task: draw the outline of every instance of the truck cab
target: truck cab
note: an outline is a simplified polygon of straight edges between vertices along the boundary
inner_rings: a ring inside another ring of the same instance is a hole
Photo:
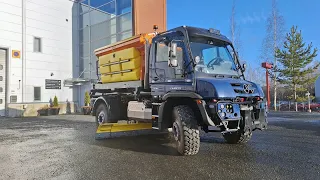
[[[144,75],[141,79],[139,87],[135,87],[135,91],[125,91],[134,87],[120,88],[121,84],[112,84],[119,88],[109,89],[99,89],[103,96],[95,96],[93,106],[93,113],[96,117],[96,122],[112,122],[105,117],[111,117],[113,105],[115,111],[126,109],[125,113],[121,110],[123,119],[152,122],[153,128],[162,131],[171,130],[171,134],[176,143],[178,151],[185,155],[194,155],[199,151],[200,143],[200,127],[204,132],[219,131],[228,143],[245,143],[251,138],[253,131],[266,129],[267,124],[264,94],[261,87],[256,83],[247,81],[244,76],[245,64],[240,64],[238,57],[230,40],[213,29],[206,29],[186,26],[182,26],[160,33],[156,33],[151,39],[144,41],[144,70]],[[110,98],[115,96],[115,91],[117,99],[111,102]],[[211,130],[210,127],[217,127],[218,130]],[[122,105],[114,107],[116,103]],[[100,116],[102,111],[105,116]]]

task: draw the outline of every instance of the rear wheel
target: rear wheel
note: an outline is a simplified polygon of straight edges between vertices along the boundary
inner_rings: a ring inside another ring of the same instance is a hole
[[[110,106],[103,103],[102,103],[98,105],[96,112],[96,125],[98,126],[104,123],[113,123],[118,121],[110,118],[112,114],[110,110]]]
[[[173,137],[176,143],[177,149],[180,154],[185,155],[194,155],[198,153],[200,146],[200,138],[199,131],[196,119],[192,110],[189,106],[181,105],[174,107],[173,112],[173,121],[174,119],[172,130]]]
[[[126,120],[127,118],[127,105],[126,103],[121,101],[121,97],[119,96],[111,96],[105,98],[105,102],[100,102],[100,104],[98,104],[96,111],[96,124],[98,125],[104,123],[115,123],[119,121],[120,120]]]

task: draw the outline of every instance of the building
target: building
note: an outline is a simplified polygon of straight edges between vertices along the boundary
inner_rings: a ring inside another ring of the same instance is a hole
[[[90,89],[93,83],[97,80],[96,63],[96,56],[92,53],[95,49],[126,38],[136,34],[152,32],[152,24],[158,24],[160,32],[166,29],[166,0],[84,0],[80,1],[62,0],[39,0],[0,0],[0,116],[32,116],[37,114],[38,109],[48,104],[50,100],[57,96],[61,109],[61,114],[66,111],[67,102],[70,102],[72,111],[78,110],[83,105],[84,93]]]

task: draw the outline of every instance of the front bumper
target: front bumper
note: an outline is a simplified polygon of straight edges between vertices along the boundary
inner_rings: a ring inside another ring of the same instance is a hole
[[[267,122],[265,110],[264,102],[260,102],[253,104],[249,104],[229,102],[206,103],[203,99],[201,103],[197,103],[204,122],[208,126],[222,126],[226,130],[231,129],[228,125],[230,121],[234,124],[235,120],[238,125],[236,129],[233,128],[233,130],[239,129],[241,125],[240,121],[243,120],[242,123],[244,123],[245,128],[248,128],[252,130],[259,129],[261,130],[267,128]]]

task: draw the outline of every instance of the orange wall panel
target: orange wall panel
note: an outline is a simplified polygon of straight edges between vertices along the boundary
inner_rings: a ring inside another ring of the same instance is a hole
[[[133,25],[134,35],[136,35],[144,33],[149,33],[153,32],[153,25],[158,25],[158,32],[161,32],[166,31],[167,18],[166,11],[166,0],[134,0],[133,3]]]

